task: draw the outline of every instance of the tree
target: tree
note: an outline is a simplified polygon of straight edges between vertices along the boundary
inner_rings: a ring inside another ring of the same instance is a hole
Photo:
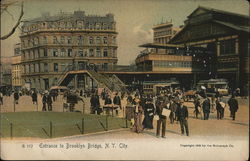
[[[19,17],[16,23],[9,32],[8,34],[7,32],[7,34],[3,36],[1,34],[0,40],[4,40],[10,37],[15,32],[17,27],[18,27],[21,22],[21,20],[24,14],[23,9],[23,1],[21,4],[21,9]],[[12,2],[10,3],[1,3],[1,15],[5,12],[6,12],[12,16],[8,11],[9,10],[7,10],[9,6],[13,5],[18,2]]]

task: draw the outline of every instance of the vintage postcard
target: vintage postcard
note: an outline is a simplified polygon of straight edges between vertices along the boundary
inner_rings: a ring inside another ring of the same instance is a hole
[[[2,0],[1,4],[0,107],[0,155],[2,160],[234,160],[248,160],[249,152],[249,40],[250,22],[248,1],[241,0],[97,0]]]

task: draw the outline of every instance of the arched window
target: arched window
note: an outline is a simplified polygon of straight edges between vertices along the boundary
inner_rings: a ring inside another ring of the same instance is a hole
[[[83,36],[78,36],[78,45],[83,45]]]
[[[57,37],[55,36],[53,36],[53,44],[57,44]]]
[[[100,48],[96,48],[96,57],[101,57],[101,52]]]
[[[68,36],[67,41],[68,44],[71,44],[72,43],[72,39],[71,36]]]
[[[83,54],[83,50],[81,49],[79,49],[78,54],[79,57],[83,57],[84,55]]]
[[[93,41],[93,37],[89,37],[89,44],[93,44],[94,42]]]
[[[65,37],[63,36],[61,36],[61,44],[64,44],[65,42]]]
[[[108,57],[108,50],[105,48],[103,52],[103,57]]]
[[[101,43],[101,41],[100,37],[97,37],[96,39],[96,43],[99,44]]]
[[[94,50],[93,49],[89,49],[89,57],[93,57],[94,55]]]
[[[103,37],[103,43],[106,44],[108,43],[107,38],[108,37]]]

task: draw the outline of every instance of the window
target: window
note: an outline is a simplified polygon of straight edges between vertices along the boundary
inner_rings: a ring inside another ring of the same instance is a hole
[[[94,50],[93,49],[89,49],[89,56],[92,57],[94,56]]]
[[[72,38],[69,36],[68,35],[67,42],[69,44],[73,43],[72,42]]]
[[[93,44],[93,37],[89,37],[89,44]]]
[[[104,57],[108,57],[108,50],[106,49],[104,49],[103,54]]]
[[[48,63],[44,63],[44,72],[48,72]]]
[[[47,49],[44,49],[44,57],[47,57],[48,56],[47,51]]]
[[[71,57],[72,55],[72,49],[68,49],[67,55],[69,56],[67,57]]]
[[[100,28],[100,24],[98,22],[96,25],[96,29],[99,30]]]
[[[107,37],[103,37],[103,43],[105,44],[109,43],[107,41]]]
[[[54,57],[58,57],[58,53],[57,49],[54,49],[53,51],[53,55]]]
[[[58,72],[58,63],[54,63],[54,72]]]
[[[101,43],[101,41],[100,37],[97,37],[96,39],[96,43],[99,44]]]
[[[108,69],[108,63],[104,63],[103,65],[103,69],[106,70]]]
[[[78,21],[77,23],[77,27],[80,29],[82,29],[82,25],[83,27],[82,23],[83,25],[82,21]]]
[[[65,52],[66,52],[64,48],[62,49],[61,50],[61,57],[64,57],[65,56]]]
[[[57,37],[55,36],[53,36],[53,44],[57,44]]]
[[[117,56],[116,49],[113,49],[113,57],[116,58]]]
[[[100,48],[96,48],[96,57],[101,57],[101,53]]]
[[[64,44],[65,42],[65,37],[63,36],[61,36],[61,44]]]
[[[235,54],[235,39],[232,39],[230,40],[221,41],[220,43],[220,55],[228,55]]]
[[[81,48],[78,52],[78,56],[81,57],[85,56],[83,54],[83,50]]]
[[[84,37],[80,36],[78,38],[78,45],[83,45],[83,38]]]

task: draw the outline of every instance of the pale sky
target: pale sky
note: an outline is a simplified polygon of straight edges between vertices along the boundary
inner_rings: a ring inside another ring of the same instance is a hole
[[[49,12],[53,15],[61,11],[66,12],[72,12],[79,9],[85,11],[86,14],[95,15],[104,15],[108,13],[113,13],[115,16],[116,26],[118,34],[118,64],[124,65],[133,62],[136,57],[143,48],[139,48],[138,45],[153,41],[152,26],[166,20],[170,21],[172,19],[174,26],[178,27],[183,24],[189,14],[191,14],[199,5],[242,14],[249,15],[249,3],[245,0],[24,0],[24,14],[23,19],[27,19],[40,17],[42,12]],[[8,12],[12,14],[14,18],[5,12],[1,15],[1,35],[5,35],[15,23],[19,16],[20,12],[20,6],[16,5],[8,8]],[[20,30],[18,28],[14,35],[3,41],[1,41],[1,56],[12,56],[14,52],[13,48],[15,44],[20,42],[19,35]],[[11,0],[3,0],[4,3]]]

